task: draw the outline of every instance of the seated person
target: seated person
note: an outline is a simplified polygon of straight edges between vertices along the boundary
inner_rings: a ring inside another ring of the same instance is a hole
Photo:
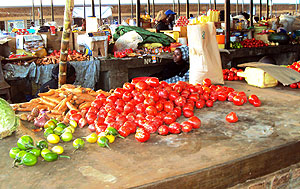
[[[175,49],[173,56],[173,62],[170,63],[166,65],[164,69],[160,72],[154,74],[149,77],[156,77],[160,80],[164,80],[169,83],[175,83],[178,81],[188,81],[189,79],[189,50],[187,46],[183,45]]]
[[[165,13],[167,16],[166,20],[168,25],[168,28],[171,30],[173,30],[173,21],[174,23],[176,13],[169,9],[169,11],[168,9]]]
[[[57,64],[53,67],[51,75],[51,80],[50,80],[42,85],[39,90],[38,93],[43,93],[47,92],[51,89],[58,89],[59,71],[59,64]],[[69,63],[67,63],[67,74],[66,83],[69,84],[73,84],[75,82],[76,78],[76,71],[74,67]]]

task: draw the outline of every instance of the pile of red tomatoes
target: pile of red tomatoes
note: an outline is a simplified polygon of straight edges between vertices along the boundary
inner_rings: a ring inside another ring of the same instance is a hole
[[[240,80],[244,80],[244,78],[242,77],[237,76],[237,72],[241,72],[244,70],[240,69],[237,69],[233,67],[233,68],[228,69],[224,69],[222,70],[223,72],[223,78],[224,80],[235,81]]]
[[[176,83],[170,84],[164,81],[159,81],[157,78],[151,77],[144,81],[138,81],[130,83],[125,83],[122,88],[116,88],[111,96],[106,97],[102,94],[98,95],[95,100],[91,103],[91,107],[79,112],[88,122],[90,131],[95,132],[98,134],[104,131],[109,126],[117,129],[120,135],[126,137],[131,134],[135,134],[135,138],[140,142],[145,142],[150,138],[150,134],[157,132],[162,135],[173,134],[178,134],[182,132],[189,132],[193,129],[198,129],[201,125],[201,121],[198,117],[194,116],[194,112],[195,108],[200,109],[206,107],[212,107],[216,101],[230,101],[239,106],[247,103],[247,95],[243,92],[238,92],[231,88],[224,86],[216,85],[212,85],[210,79],[204,79],[203,84],[192,85],[185,82],[180,81]],[[256,106],[260,106],[260,100],[254,95],[250,95],[254,98],[249,98],[249,102]],[[182,115],[189,119],[180,123],[175,121]]]
[[[291,65],[290,65],[286,67],[294,70],[300,73],[300,61],[296,61],[298,62],[295,62]],[[300,88],[300,82],[295,83],[289,85],[291,86],[289,87],[294,88]]]

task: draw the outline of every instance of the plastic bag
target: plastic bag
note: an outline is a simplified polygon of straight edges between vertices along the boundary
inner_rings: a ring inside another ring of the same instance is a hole
[[[137,49],[139,43],[143,42],[143,40],[141,36],[135,31],[132,31],[128,32],[123,35],[116,41],[115,45],[115,49],[116,51],[120,51],[126,49],[131,49],[129,48],[136,49]]]
[[[188,38],[190,61],[190,75],[189,82],[192,84],[202,83],[203,79],[207,78],[211,79],[213,84],[224,84],[220,54],[216,38],[216,31],[213,21],[208,23],[204,23],[199,25],[189,25],[187,29],[189,38]]]

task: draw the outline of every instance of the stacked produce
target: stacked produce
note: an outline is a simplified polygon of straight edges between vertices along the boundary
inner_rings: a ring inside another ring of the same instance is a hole
[[[55,118],[60,121],[64,120],[67,122],[70,115],[70,111],[73,110],[77,111],[90,106],[91,103],[95,98],[98,94],[102,94],[107,97],[110,93],[101,90],[95,91],[89,88],[78,87],[69,84],[65,84],[59,89],[51,89],[45,93],[39,93],[40,98],[35,98],[28,102],[24,103],[16,104],[12,105],[15,111],[19,111],[24,112],[31,111],[30,115],[24,114],[21,115],[21,119],[31,121],[41,119],[45,119],[46,116],[50,118]],[[41,127],[42,127],[42,124],[37,124]],[[46,110],[47,114],[43,114]]]
[[[121,51],[115,51],[114,53],[114,57],[116,58],[133,57],[141,56],[146,55],[151,55],[156,54],[154,55],[160,54],[165,52],[170,53],[171,51],[171,50],[170,46],[165,46],[167,47],[161,46],[163,45],[157,47],[153,46],[150,44],[146,44],[142,47],[144,47],[144,49],[140,49],[134,50],[130,48],[131,49],[125,49]]]
[[[230,48],[236,49],[243,48],[243,45],[239,42],[230,42]]]
[[[245,48],[251,48],[262,47],[267,46],[269,45],[265,43],[261,40],[257,40],[254,38],[250,39],[248,39],[241,41],[241,45]]]
[[[224,69],[222,70],[223,72],[223,76],[224,80],[228,80],[231,81],[236,80],[234,81],[240,80],[244,80],[244,78],[242,77],[237,76],[237,72],[241,72],[244,70],[240,69],[237,69],[233,67],[233,68],[228,69]]]
[[[175,27],[187,26],[189,23],[189,19],[188,21],[187,17],[183,16],[180,16],[176,21]]]
[[[300,73],[300,61],[296,61],[298,62],[295,62],[291,65],[290,65],[286,67],[294,70]],[[289,87],[294,88],[300,88],[300,82],[295,83],[289,85],[291,86]]]

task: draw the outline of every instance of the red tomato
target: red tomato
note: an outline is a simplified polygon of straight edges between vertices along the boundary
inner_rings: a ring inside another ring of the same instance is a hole
[[[107,117],[108,116],[116,117],[119,113],[115,110],[111,110],[107,113]]]
[[[211,100],[207,100],[206,102],[206,106],[209,107],[213,107],[213,101]]]
[[[121,105],[117,105],[115,109],[118,113],[120,113],[124,112],[124,106]]]
[[[158,129],[158,133],[161,135],[167,135],[169,133],[169,129],[168,126],[164,125],[161,125]]]
[[[79,122],[79,121],[82,117],[82,115],[78,113],[79,114],[74,114],[70,116],[70,119],[76,121],[78,124]]]
[[[123,93],[122,98],[125,102],[129,102],[133,97],[132,93],[131,92],[127,92],[127,91]]]
[[[240,106],[244,104],[245,102],[243,97],[241,96],[236,95],[236,96],[233,97],[233,102],[235,105]]]
[[[140,92],[142,92],[146,90],[147,88],[148,90],[149,85],[144,81],[138,81],[135,85],[135,89]]]
[[[140,142],[147,142],[145,141],[149,140],[150,136],[150,133],[148,132],[143,128],[138,128],[135,135],[135,139]]]
[[[173,87],[173,90],[179,93],[183,90],[183,86],[179,84],[175,84]]]
[[[174,122],[173,123],[169,125],[169,132],[173,134],[179,134],[181,131],[181,125],[179,123],[175,122]]]
[[[188,103],[184,106],[183,106],[182,110],[185,111],[187,110],[194,111],[194,106],[191,104]]]
[[[200,109],[204,107],[206,103],[206,101],[202,99],[201,99],[197,101],[195,105],[196,107],[196,108]]]
[[[209,78],[205,78],[204,80],[203,78],[203,85],[208,87],[212,84],[210,79]]]
[[[183,114],[186,118],[190,118],[190,117],[194,116],[194,115],[193,111],[189,110],[183,110]]]
[[[167,99],[169,95],[169,92],[165,89],[162,89],[158,90],[158,96],[162,98]]]
[[[105,131],[107,127],[108,126],[103,126],[105,125],[97,127],[96,128],[96,134],[99,135],[100,133]]]
[[[152,98],[147,97],[146,99],[145,97],[144,104],[147,106],[155,106],[156,103],[155,102]]]
[[[210,94],[206,92],[204,93],[203,94],[203,99],[206,100],[206,101],[210,99]]]
[[[81,129],[82,128],[88,124],[86,119],[83,117],[79,120],[78,125]]]
[[[126,119],[129,121],[134,121],[136,118],[135,114],[132,112],[130,113],[129,113],[126,115]]]
[[[166,117],[163,118],[164,123],[168,125],[169,125],[176,121],[176,117],[174,115],[168,114],[164,116]]]
[[[155,77],[150,77],[152,78],[148,78],[146,81],[146,83],[152,87],[157,87],[159,84],[159,79]]]
[[[142,94],[139,94],[135,95],[133,99],[138,103],[140,103],[144,102],[145,98]]]
[[[236,97],[237,93],[238,92],[232,91],[234,92],[229,92],[228,95],[228,101],[231,101],[232,102],[235,95]]]
[[[145,119],[149,121],[153,121],[151,120],[156,116],[150,115],[146,115]]]
[[[255,95],[250,95],[248,98],[249,103],[251,103],[252,105],[253,101],[254,101],[258,99],[259,98]]]
[[[98,110],[98,109],[94,107],[90,107],[88,111],[88,113],[92,113],[96,114],[102,109]]]
[[[119,98],[122,98],[122,96],[125,90],[122,88],[117,88],[115,89],[113,94]]]
[[[138,118],[145,119],[146,116],[145,113],[140,113],[136,115],[137,120]]]
[[[191,123],[187,121],[185,121],[181,123],[181,130],[184,132],[190,132],[191,131],[193,127]]]
[[[156,103],[160,98],[157,93],[156,91],[150,91],[148,95],[149,98],[152,98]]]
[[[190,96],[188,98],[195,102],[199,100],[200,98],[198,93],[194,93],[190,94]]]
[[[118,130],[119,134],[124,137],[127,137],[131,132],[130,128],[129,128],[125,126],[121,126]]]
[[[156,116],[157,117],[155,117],[151,120],[157,128],[163,124],[163,120],[160,118]]]
[[[122,111],[126,114],[128,114],[134,111],[134,106],[129,104],[126,104],[124,107],[124,111]]]
[[[181,107],[178,106],[176,107],[172,110],[176,113],[177,117],[177,118],[181,116],[182,112]]]
[[[115,96],[112,95],[106,98],[106,100],[107,103],[113,103],[113,105],[118,98]]]
[[[174,91],[170,91],[169,94],[169,98],[172,102],[173,101],[180,96],[178,92]]]
[[[227,118],[225,118],[227,122],[232,123],[234,123],[238,121],[238,118],[235,112],[231,112],[225,117]]]
[[[290,87],[294,89],[298,87],[297,83],[292,83],[294,84],[290,84]]]
[[[102,107],[103,103],[104,102],[98,99],[95,99],[91,104],[91,106],[97,109],[100,109]]]
[[[160,101],[158,101],[155,106],[158,112],[159,110],[159,112],[162,111],[164,108],[164,104]]]
[[[77,114],[79,112],[76,110],[70,110],[70,115]]]
[[[106,96],[102,93],[101,93],[97,95],[96,98],[97,99],[106,99]]]
[[[184,90],[180,93],[180,97],[181,96],[185,98],[188,98],[190,95],[191,94],[189,90]]]
[[[125,127],[129,128],[130,132],[131,133],[135,133],[137,128],[137,126],[135,122],[131,121],[127,121],[122,125]]]
[[[211,93],[209,99],[213,101],[214,102],[218,99],[218,95],[215,93]]]
[[[143,126],[145,130],[149,132],[150,133],[155,133],[157,129],[156,125],[151,121],[147,120]]]
[[[115,103],[116,106],[125,106],[125,102],[121,99],[117,99]]]
[[[117,114],[115,121],[120,123],[123,124],[127,121],[127,119],[125,115],[123,115],[119,114],[118,116]]]
[[[138,104],[135,106],[135,111],[137,114],[145,112],[146,108],[146,105],[142,103]]]
[[[107,112],[111,110],[115,109],[115,107],[116,107],[114,103],[110,102],[111,103],[107,103],[104,107],[104,108]]]
[[[227,96],[225,92],[219,92],[218,95],[218,100],[221,101],[226,101],[227,97]]]
[[[298,88],[300,88],[300,82],[297,83]]]
[[[156,116],[158,112],[157,113],[157,109],[153,106],[148,106],[145,111],[145,112],[147,115],[151,115]]]
[[[201,124],[201,120],[197,117],[195,116],[193,116],[189,118],[188,121],[189,122],[191,123],[193,128],[195,129],[200,128]]]
[[[261,105],[261,101],[258,99],[257,99],[252,102],[254,103],[250,103],[256,107],[262,106]]]
[[[129,83],[124,83],[123,86],[123,88],[125,91],[132,92],[134,89],[135,88],[133,84]]]
[[[164,102],[164,111],[169,112],[173,111],[174,107],[174,106],[173,102],[169,101],[165,101],[167,102]]]
[[[186,98],[182,96],[177,97],[174,101],[174,103],[178,106],[183,107],[186,103]]]
[[[96,128],[94,124],[90,124],[88,127],[89,131],[91,132],[95,132],[96,130]]]

